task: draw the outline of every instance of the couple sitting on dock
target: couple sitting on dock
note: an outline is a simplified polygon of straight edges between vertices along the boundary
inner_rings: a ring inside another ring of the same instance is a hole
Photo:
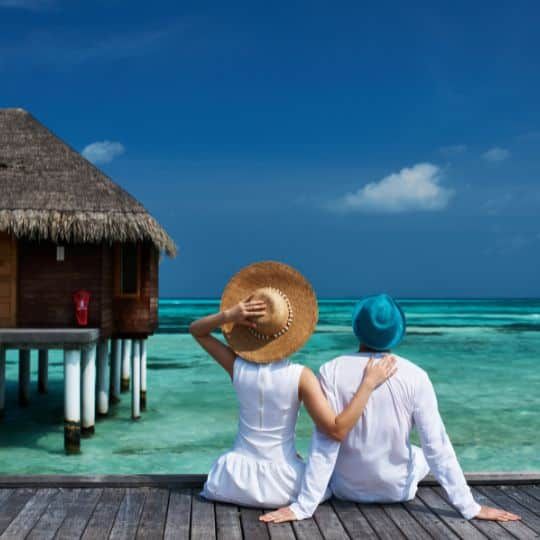
[[[426,372],[406,359],[389,353],[404,337],[406,328],[404,312],[390,296],[382,295],[365,298],[356,305],[353,318],[353,330],[360,343],[358,352],[349,353],[329,361],[321,367],[318,379],[309,368],[289,361],[288,357],[303,346],[314,330],[318,317],[317,300],[312,288],[305,278],[289,266],[274,261],[249,265],[233,277],[223,292],[220,312],[193,322],[189,330],[202,347],[229,373],[239,401],[240,413],[238,432],[233,449],[220,456],[210,470],[202,495],[208,499],[248,506],[279,509],[261,516],[261,520],[276,523],[311,517],[320,502],[332,496],[358,502],[395,502],[413,500],[419,483],[430,471],[445,489],[450,501],[464,517],[502,521],[520,519],[510,512],[477,504],[465,479],[439,413],[434,389]],[[295,429],[301,401],[316,424],[306,465],[295,450]],[[422,448],[409,443],[413,426],[418,432]],[[227,345],[210,334],[221,326]]]

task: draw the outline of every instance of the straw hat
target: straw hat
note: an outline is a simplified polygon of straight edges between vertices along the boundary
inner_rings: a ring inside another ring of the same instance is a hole
[[[252,264],[242,269],[229,281],[222,295],[221,309],[226,310],[250,297],[254,300],[263,300],[266,304],[266,314],[256,320],[257,328],[252,328],[228,322],[221,329],[227,341],[233,350],[244,359],[257,363],[269,363],[285,358],[301,348],[313,332],[318,319],[318,308],[315,294],[310,284],[301,274],[291,267],[282,263],[271,261],[265,261]]]

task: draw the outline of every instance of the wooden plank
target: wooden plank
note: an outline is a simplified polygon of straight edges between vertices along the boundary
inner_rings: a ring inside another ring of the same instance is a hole
[[[288,523],[282,523],[278,524],[274,523],[267,524],[270,540],[295,540],[296,538],[294,531],[290,522]]]
[[[484,486],[477,489],[495,502],[501,507],[506,510],[517,514],[522,517],[522,522],[539,534],[540,530],[540,516],[532,512],[498,488],[493,486]]]
[[[105,488],[101,496],[89,521],[82,537],[85,540],[101,540],[104,538],[108,538],[121,503],[124,497],[125,491],[123,488]]]
[[[51,540],[55,537],[56,532],[64,520],[74,502],[80,494],[80,490],[76,489],[67,489],[59,488],[59,493],[50,503],[38,521],[32,529],[26,540]]]
[[[147,491],[145,501],[136,536],[137,539],[146,540],[153,540],[157,538],[161,538],[163,534],[167,512],[169,493],[169,489],[159,488],[143,488]]]
[[[514,522],[502,522],[498,523],[481,520],[473,520],[472,523],[490,538],[496,536],[497,527],[501,528],[508,532],[507,534],[512,535],[520,539],[529,539],[538,538],[535,532],[520,521]],[[499,508],[500,506],[482,493],[475,487],[472,487],[472,492],[475,499],[479,504]]]
[[[11,522],[34,494],[36,490],[32,489],[16,489],[6,500],[2,506],[0,514],[0,534],[4,532]]]
[[[11,496],[14,491],[13,489],[0,489],[0,505],[1,505]]]
[[[145,492],[139,488],[128,488],[117,513],[110,535],[110,540],[132,540],[136,534],[145,499]]]
[[[82,535],[87,524],[102,493],[102,489],[81,489],[77,498],[73,503],[65,519],[58,530],[55,540],[71,540],[78,538]]]
[[[517,501],[528,509],[536,514],[540,515],[540,500],[530,495],[519,486],[503,485],[498,487],[505,493]]]
[[[346,501],[338,499],[332,499],[331,503],[344,528],[351,538],[362,538],[368,540],[372,539],[374,540],[379,538],[365,517],[354,502]]]
[[[511,535],[496,522],[491,521],[479,520],[470,520],[469,522],[485,535],[489,538],[511,538]],[[436,488],[433,488],[436,493],[458,512],[458,511],[450,502],[445,491],[440,487]]]
[[[400,504],[383,504],[383,509],[401,531],[406,538],[412,538],[420,540],[430,540],[431,536],[409,512]]]
[[[359,504],[358,507],[381,539],[400,539],[405,538],[403,534],[394,522],[390,518],[379,504]]]
[[[165,540],[189,540],[191,507],[191,491],[187,489],[174,489],[170,491],[168,508],[165,527],[164,536]]]
[[[520,488],[528,494],[537,499],[540,500],[540,485],[524,485]]]
[[[192,495],[191,535],[191,540],[206,540],[215,539],[216,537],[215,515],[213,503],[199,496],[197,490]]]
[[[297,540],[323,540],[323,537],[319,529],[317,524],[313,518],[311,518],[292,522],[293,529],[295,533]]]
[[[3,538],[25,538],[39,519],[52,499],[58,494],[58,490],[54,488],[47,488],[38,491],[31,497],[5,530],[2,535]]]
[[[215,503],[216,532],[218,540],[242,540],[243,536],[240,518],[240,512],[237,506],[223,503]]]
[[[452,529],[459,537],[467,540],[474,539],[484,539],[485,537],[480,531],[465,519],[451,506],[431,488],[423,487],[418,490],[417,495],[426,505],[444,521],[446,525]]]
[[[348,539],[349,537],[333,508],[331,504],[327,501],[318,506],[313,516],[323,537],[326,540],[337,540]]]
[[[433,538],[444,540],[454,540],[459,537],[420,499],[417,497],[412,501],[402,502],[404,508],[422,525],[424,529],[430,533]]]
[[[269,540],[269,535],[266,523],[259,521],[259,516],[262,514],[262,510],[251,508],[240,508],[240,514],[243,534],[246,539],[255,540]]]
[[[527,484],[540,483],[540,472],[527,473],[505,472],[473,472],[464,474],[469,485],[489,485],[512,484],[516,485]],[[420,486],[438,486],[439,484],[437,480],[431,475],[429,475],[419,483]]]
[[[195,474],[178,475],[152,474],[118,475],[52,475],[0,475],[0,488],[17,488],[26,487],[30,488],[51,487],[70,487],[74,488],[93,487],[97,488],[110,487],[156,487],[201,488],[207,475]]]
[[[0,475],[0,488],[41,487],[71,487],[75,488],[88,487],[134,487],[138,486],[157,487],[201,488],[206,479],[206,475],[200,474],[145,474],[123,475],[56,475]],[[464,475],[470,485],[500,485],[504,484],[519,485],[527,485],[540,484],[540,473],[471,473]],[[420,482],[420,486],[431,485],[439,485],[434,479],[429,477],[424,481]]]

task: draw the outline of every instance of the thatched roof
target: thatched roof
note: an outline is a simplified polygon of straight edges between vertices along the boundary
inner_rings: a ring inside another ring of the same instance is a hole
[[[17,236],[52,240],[56,242],[101,242],[149,240],[170,256],[175,256],[176,246],[167,233],[139,202],[78,153],[63,142],[27,112],[21,109],[0,109],[0,231],[10,232]]]

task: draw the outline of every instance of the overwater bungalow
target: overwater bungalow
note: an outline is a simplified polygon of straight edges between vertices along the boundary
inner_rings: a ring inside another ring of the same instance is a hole
[[[28,404],[30,372],[30,349],[39,349],[39,389],[46,392],[47,349],[60,348],[64,349],[65,379],[65,447],[68,452],[78,451],[81,426],[83,435],[94,431],[94,410],[96,402],[98,414],[107,414],[109,400],[116,401],[122,384],[125,391],[132,376],[132,416],[138,418],[140,406],[144,408],[146,387],[146,338],[155,331],[157,324],[158,294],[158,265],[161,251],[173,257],[177,249],[169,235],[138,201],[50,131],[30,114],[22,109],[0,109],[0,415],[4,410],[5,387],[5,350],[11,348],[19,349],[19,401],[22,406]],[[110,381],[106,374],[109,339],[111,344]],[[82,427],[79,387],[82,377]],[[94,394],[97,355],[97,401]]]

